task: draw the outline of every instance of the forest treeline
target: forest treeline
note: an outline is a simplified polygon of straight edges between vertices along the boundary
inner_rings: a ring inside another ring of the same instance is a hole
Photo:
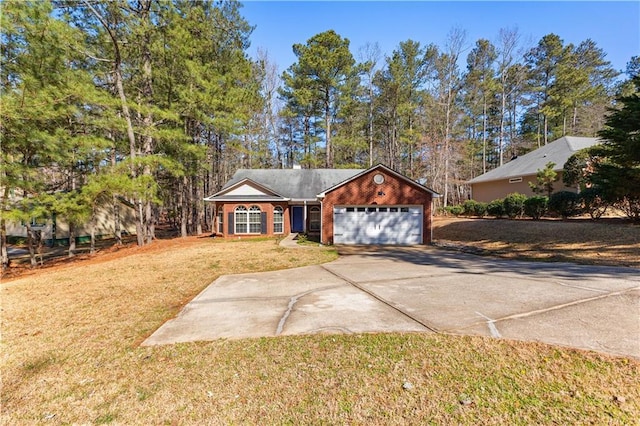
[[[241,4],[235,1],[77,0],[4,1],[1,5],[2,168],[1,172],[2,246],[6,248],[5,221],[23,221],[28,227],[33,217],[62,217],[70,224],[72,235],[76,225],[93,220],[98,205],[124,202],[136,210],[138,245],[152,241],[159,221],[170,221],[184,236],[211,230],[212,214],[202,200],[219,189],[237,168],[364,167],[380,162],[412,178],[420,179],[443,196],[444,205],[466,199],[465,181],[562,135],[596,136],[616,96],[634,90],[632,83],[606,60],[606,53],[591,40],[569,45],[556,34],[547,34],[535,46],[525,46],[517,29],[499,29],[495,40],[468,41],[463,30],[453,29],[442,47],[425,40],[402,40],[394,51],[382,53],[375,43],[353,49],[348,40],[330,29],[292,46],[297,60],[282,73],[265,52],[252,59],[247,52],[253,27],[241,14]],[[638,57],[630,58],[626,72],[632,76],[640,67]]]

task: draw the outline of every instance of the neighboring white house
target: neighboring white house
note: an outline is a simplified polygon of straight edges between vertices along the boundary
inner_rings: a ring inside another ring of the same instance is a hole
[[[481,175],[467,182],[471,187],[471,198],[480,202],[489,202],[493,200],[503,198],[508,194],[516,192],[530,196],[535,195],[529,186],[529,182],[535,182],[538,170],[544,169],[549,162],[555,163],[554,171],[558,172],[558,181],[554,188],[554,192],[566,190],[577,192],[577,188],[567,187],[562,180],[562,174],[565,163],[577,151],[599,144],[599,139],[595,138],[565,136],[524,155],[520,156],[497,168]]]
[[[31,224],[32,228],[36,229],[42,232],[42,237],[45,245],[68,245],[69,241],[69,224],[62,218],[54,216],[46,219],[32,219]],[[113,202],[98,207],[95,222],[95,233],[96,237],[113,237],[115,234],[115,216],[116,214]],[[136,226],[135,213],[132,207],[125,203],[119,202],[120,229],[123,233],[136,234]],[[7,221],[6,225],[7,237],[9,241],[17,239],[27,238],[27,227],[25,223]],[[82,242],[89,241],[91,230],[91,223],[86,223],[76,228],[76,242]]]

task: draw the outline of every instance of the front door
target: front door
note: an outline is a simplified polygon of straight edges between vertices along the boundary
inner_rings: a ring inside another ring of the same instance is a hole
[[[292,206],[292,215],[291,232],[304,232],[304,206]]]

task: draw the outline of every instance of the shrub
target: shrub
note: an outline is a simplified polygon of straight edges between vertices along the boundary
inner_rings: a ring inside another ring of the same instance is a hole
[[[627,216],[627,217],[635,222],[640,222],[640,197],[633,197],[625,196],[620,199],[614,203],[615,207],[623,211]]]
[[[579,196],[582,207],[585,212],[589,213],[592,219],[599,219],[606,211],[609,206],[609,204],[601,194],[599,190],[596,187],[587,188],[582,190]]]
[[[484,217],[487,213],[487,203],[479,202],[477,202],[474,207],[475,215],[479,217]]]
[[[504,200],[502,199],[497,199],[488,203],[486,210],[487,214],[496,218],[501,218],[504,214],[504,203],[503,205]]]
[[[551,195],[548,202],[548,209],[566,219],[566,218],[577,215],[581,213],[580,196],[574,192],[566,191],[560,191]]]
[[[527,198],[524,202],[524,214],[536,220],[540,219],[546,213],[548,205],[548,197],[544,196],[532,196],[534,197]]]
[[[477,202],[474,200],[466,200],[462,205],[463,210],[463,214],[466,216],[471,216],[475,215],[476,206]]]
[[[512,193],[507,195],[503,201],[504,213],[511,219],[518,217],[522,217],[524,213],[524,203],[527,198],[526,195],[518,193]]]
[[[481,217],[485,216],[487,208],[487,203],[478,202],[474,200],[467,200],[462,204],[463,210],[463,214],[467,216],[477,216]]]
[[[464,210],[463,206],[459,205],[456,205],[452,206],[447,206],[446,209],[447,213],[451,214],[457,217],[457,216],[461,215],[464,211]]]

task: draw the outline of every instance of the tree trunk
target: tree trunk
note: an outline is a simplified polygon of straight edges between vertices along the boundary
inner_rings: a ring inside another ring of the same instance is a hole
[[[483,173],[486,173],[486,161],[487,141],[487,136],[486,138],[487,130],[487,106],[486,95],[485,97],[483,93],[483,133],[482,137],[483,145]]]
[[[329,99],[325,99],[325,125],[326,133],[325,137],[326,141],[326,168],[333,168],[333,155],[331,137],[331,129],[330,106]]]
[[[195,230],[197,236],[203,233],[203,225],[205,221],[204,202],[204,190],[202,182],[200,175],[196,175],[194,184],[195,188],[195,197],[194,204],[196,220],[195,221],[196,228]]]
[[[544,144],[546,147],[548,140],[548,119],[546,115],[543,115],[544,119]]]
[[[120,203],[117,197],[113,195],[113,201],[114,223],[114,234],[117,246],[122,246],[122,231],[121,224],[120,207]]]
[[[373,147],[374,143],[373,138],[373,129],[374,131],[373,122],[373,84],[371,84],[371,79],[370,77],[369,90],[369,115],[368,119],[369,141],[369,167],[373,167]]]
[[[151,0],[145,0],[140,2],[141,6],[141,20],[144,21],[144,33],[142,39],[142,56],[143,60],[142,67],[142,99],[145,104],[151,105],[153,96],[151,54],[151,24],[149,15],[151,4]],[[144,236],[144,244],[150,244],[155,237],[155,227],[152,201],[148,199],[144,201],[144,216],[143,220]],[[145,130],[145,134],[143,138],[143,155],[146,156],[153,154],[153,137],[150,133],[153,123],[153,116],[150,109],[144,117],[142,124]],[[152,171],[149,165],[143,166],[143,176],[152,176]]]
[[[30,264],[32,268],[36,266],[37,266],[36,256],[35,249],[35,239],[33,234],[33,230],[30,223],[26,224],[27,237],[27,241],[30,258]]]
[[[504,162],[504,124],[506,112],[506,94],[503,88],[501,95],[501,112],[500,123],[499,146],[499,166],[502,166]]]
[[[187,190],[187,181],[188,177],[184,176],[181,183],[179,185],[179,194],[180,216],[180,221],[181,237],[185,239],[188,235],[188,206],[187,206],[185,194]]]
[[[95,233],[96,227],[96,217],[95,210],[92,210],[91,220],[90,227],[90,254],[95,254],[96,232]]]
[[[6,225],[6,221],[4,217],[0,215],[0,254],[2,266],[2,271],[6,270],[9,266],[10,262],[9,261],[7,245]],[[2,212],[6,211],[5,207],[6,207],[9,195],[9,191],[10,189],[8,185],[6,185],[3,191],[2,197],[1,210]],[[4,177],[4,167],[1,167],[2,173]]]
[[[9,261],[7,243],[6,226],[6,222],[4,218],[0,218],[0,253],[2,264],[2,271],[6,270],[9,266]]]
[[[76,226],[73,222],[69,222],[69,242],[68,257],[70,258],[75,257],[76,253]]]

